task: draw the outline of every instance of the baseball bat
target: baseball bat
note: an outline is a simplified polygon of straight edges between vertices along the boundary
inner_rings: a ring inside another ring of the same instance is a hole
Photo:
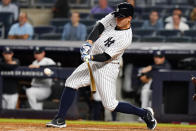
[[[95,93],[96,92],[96,88],[95,81],[93,75],[92,70],[90,66],[89,62],[87,62],[89,72],[91,83],[91,89],[92,93]]]

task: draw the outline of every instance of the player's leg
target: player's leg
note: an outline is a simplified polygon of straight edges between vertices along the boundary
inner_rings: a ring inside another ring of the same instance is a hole
[[[43,108],[43,103],[41,102],[39,102],[39,100],[43,100],[49,97],[51,93],[51,88],[45,87],[33,87],[26,89],[26,93],[28,100],[29,103],[31,108],[35,110],[42,110]]]
[[[16,109],[16,107],[18,99],[18,93],[13,94],[9,95],[9,99],[7,105],[8,103],[7,108],[8,109]]]
[[[48,123],[47,124],[48,127],[57,127],[59,128],[66,127],[65,120],[66,114],[74,99],[76,95],[77,91],[77,89],[81,87],[90,85],[90,80],[89,75],[88,68],[86,63],[84,63],[80,65],[72,74],[66,81],[65,85],[65,89],[63,91],[61,98],[59,109],[58,113],[52,121]]]
[[[118,73],[118,67],[115,65],[111,65],[106,66],[102,69],[100,69],[96,72],[95,79],[98,91],[99,91],[104,107],[111,111],[114,111],[129,114],[133,114],[139,116],[143,119],[144,119],[147,124],[148,128],[152,129],[155,128],[156,124],[156,121],[153,116],[153,111],[150,109],[145,109],[139,108],[135,106],[128,103],[122,102],[118,102],[116,99],[116,91],[115,93],[116,87],[116,83],[115,83]],[[153,122],[150,121],[153,120]]]
[[[150,100],[151,94],[152,92],[150,88],[151,84],[151,81],[149,85],[149,83],[147,83],[142,87],[141,94],[141,107],[144,108],[150,107]]]

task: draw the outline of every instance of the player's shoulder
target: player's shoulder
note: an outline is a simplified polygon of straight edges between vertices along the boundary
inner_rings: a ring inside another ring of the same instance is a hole
[[[55,63],[52,59],[48,57],[44,57],[43,60],[44,61],[50,64],[55,64]]]

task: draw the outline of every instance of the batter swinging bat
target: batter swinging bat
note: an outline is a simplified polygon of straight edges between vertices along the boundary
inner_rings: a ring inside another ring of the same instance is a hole
[[[93,75],[92,70],[88,61],[87,63],[90,76],[91,84],[91,89],[92,93],[95,93],[96,92],[96,88],[95,81]]]

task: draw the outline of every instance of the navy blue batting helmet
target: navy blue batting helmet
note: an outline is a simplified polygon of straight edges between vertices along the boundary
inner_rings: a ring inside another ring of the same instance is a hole
[[[120,3],[117,7],[116,11],[112,13],[115,15],[113,16],[120,18],[132,16],[133,18],[134,12],[134,7],[130,4],[126,2],[122,2],[124,3]]]

